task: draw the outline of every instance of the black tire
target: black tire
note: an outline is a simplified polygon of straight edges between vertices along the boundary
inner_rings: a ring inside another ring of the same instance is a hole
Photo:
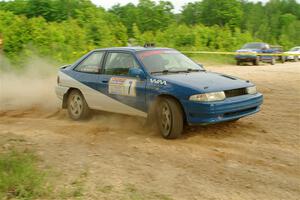
[[[281,56],[283,57],[280,57],[281,63],[285,63],[286,61],[286,60],[285,56]]]
[[[184,125],[183,112],[179,103],[175,100],[171,98],[160,98],[158,102],[156,110],[157,116],[157,125],[160,132],[162,136],[166,139],[175,139],[181,136],[183,129]]]
[[[260,58],[257,56],[255,60],[253,61],[253,65],[254,65],[258,66],[259,64]]]
[[[81,120],[85,119],[89,116],[90,112],[90,110],[83,95],[82,94],[79,90],[71,90],[68,96],[67,103],[67,108],[70,119],[71,118],[74,120]]]
[[[296,62],[300,61],[299,60],[298,56],[294,56],[294,61]]]
[[[241,64],[241,63],[238,59],[236,62],[236,65],[240,66]]]
[[[272,57],[271,62],[271,63],[269,64],[274,65],[276,64],[276,60],[275,57]]]

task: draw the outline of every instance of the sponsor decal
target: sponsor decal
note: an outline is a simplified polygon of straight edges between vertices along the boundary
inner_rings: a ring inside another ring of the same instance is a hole
[[[136,79],[131,79],[119,77],[112,77],[109,82],[109,88],[108,86],[109,94],[114,94],[128,96],[136,96]]]
[[[155,79],[151,78],[150,81],[150,82],[154,84],[167,85],[167,82],[165,80]]]

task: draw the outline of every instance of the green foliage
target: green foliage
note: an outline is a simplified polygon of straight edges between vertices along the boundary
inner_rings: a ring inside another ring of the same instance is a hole
[[[286,49],[300,44],[300,4],[293,0],[271,0],[265,4],[251,2],[244,0],[205,0],[187,4],[182,8],[182,12],[178,14],[173,14],[173,5],[167,1],[140,0],[138,4],[116,5],[107,11],[95,5],[88,0],[14,0],[10,1],[0,1],[0,36],[4,39],[3,52],[14,64],[21,63],[27,57],[33,54],[42,55],[63,63],[71,62],[91,50],[97,48],[115,46],[142,45],[146,42],[154,42],[159,46],[173,47],[184,50],[234,51],[247,42],[262,41],[282,45]]]
[[[244,14],[241,26],[242,30],[248,30],[254,37],[270,43],[283,45],[286,48],[290,48],[294,46],[298,46],[300,43],[299,37],[294,35],[300,35],[300,30],[296,24],[300,22],[300,4],[293,0],[271,0],[264,5],[261,3],[251,3],[246,1],[242,2],[242,6]],[[293,23],[293,26],[289,25]],[[291,34],[288,32],[292,32]]]
[[[118,4],[112,7],[109,11],[119,17],[123,24],[127,27],[129,36],[133,36],[133,26],[135,23],[142,32],[150,31],[154,31],[161,30],[167,27],[171,23],[175,21],[174,16],[172,12],[173,6],[170,2],[166,1],[159,1],[158,5],[154,1],[148,0],[140,0],[137,6],[130,3],[124,6],[121,6]]]
[[[22,153],[13,151],[13,152],[2,154],[0,154],[0,199],[35,199],[45,195],[47,191],[45,185],[44,174],[37,168],[36,164],[36,160],[35,156],[29,153]]]
[[[242,13],[243,15],[242,9],[241,2],[237,0],[204,0],[200,2],[190,3],[184,7],[182,14],[182,21],[188,24],[194,24],[201,23],[210,26],[214,25],[225,26],[226,24],[232,27],[239,27],[242,17]]]

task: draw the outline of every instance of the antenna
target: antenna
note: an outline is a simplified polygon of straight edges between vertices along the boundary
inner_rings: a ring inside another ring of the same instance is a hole
[[[145,43],[144,46],[146,48],[155,47],[155,43]]]

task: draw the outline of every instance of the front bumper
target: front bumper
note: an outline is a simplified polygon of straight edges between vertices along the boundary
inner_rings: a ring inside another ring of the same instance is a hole
[[[293,60],[296,59],[294,58],[298,56],[290,55],[285,58],[288,60]],[[300,58],[300,56],[297,57],[299,58]]]
[[[256,55],[236,55],[235,58],[237,60],[247,62],[254,61],[258,58],[257,57]]]
[[[260,106],[263,101],[263,94],[258,93],[254,95],[245,95],[234,97],[228,98],[223,101],[215,102],[195,102],[186,100],[183,103],[184,106],[188,124],[192,125],[216,123],[220,122],[233,120],[253,114],[260,110]]]

